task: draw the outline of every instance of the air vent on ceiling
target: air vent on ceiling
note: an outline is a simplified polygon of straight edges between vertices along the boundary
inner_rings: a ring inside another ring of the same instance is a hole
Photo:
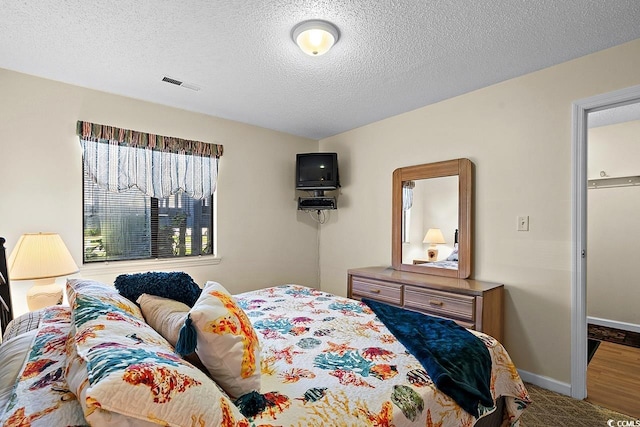
[[[183,82],[180,81],[166,76],[164,77],[163,77],[162,81],[170,83],[176,85],[181,86]]]
[[[166,82],[175,85],[179,86],[196,91],[200,91],[200,87],[197,86],[192,84],[183,82],[179,80],[166,76],[165,75],[162,79],[163,82]]]

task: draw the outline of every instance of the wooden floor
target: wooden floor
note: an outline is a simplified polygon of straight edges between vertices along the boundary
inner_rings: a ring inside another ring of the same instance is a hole
[[[631,416],[640,419],[640,399],[639,395],[640,385],[640,348],[636,348],[607,342],[602,342],[588,366],[587,373],[587,401]]]

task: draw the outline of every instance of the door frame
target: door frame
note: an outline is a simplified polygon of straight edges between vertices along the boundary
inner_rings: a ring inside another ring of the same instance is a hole
[[[571,354],[571,397],[581,400],[587,398],[587,337],[586,288],[587,215],[587,159],[588,145],[587,136],[588,132],[587,119],[588,113],[640,102],[640,85],[639,85],[575,101],[572,105],[572,297]]]

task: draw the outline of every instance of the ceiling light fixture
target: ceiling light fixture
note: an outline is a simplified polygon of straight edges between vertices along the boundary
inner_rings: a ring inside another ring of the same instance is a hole
[[[329,22],[321,20],[309,20],[300,23],[293,28],[292,35],[293,40],[300,48],[303,52],[311,56],[319,56],[329,51],[334,44],[338,41],[339,36],[339,32],[336,26]]]

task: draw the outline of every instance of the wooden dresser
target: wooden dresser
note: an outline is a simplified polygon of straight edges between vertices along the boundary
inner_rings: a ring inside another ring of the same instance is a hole
[[[348,297],[356,299],[367,298],[436,316],[453,320],[463,327],[480,331],[492,336],[501,342],[503,338],[503,285],[475,280],[443,277],[395,270],[390,267],[368,267],[348,270]]]

